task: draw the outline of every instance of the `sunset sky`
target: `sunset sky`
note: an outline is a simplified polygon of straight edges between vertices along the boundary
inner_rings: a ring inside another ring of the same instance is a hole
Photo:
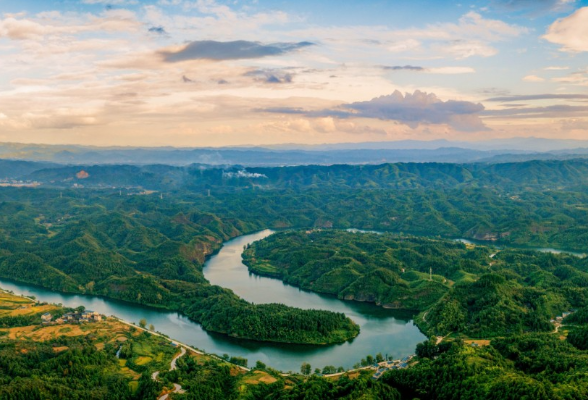
[[[0,141],[13,142],[159,146],[221,146],[250,144],[358,142],[415,139],[479,140],[525,136],[588,139],[588,0],[486,0],[470,2],[428,1],[308,1],[120,0],[0,1]]]

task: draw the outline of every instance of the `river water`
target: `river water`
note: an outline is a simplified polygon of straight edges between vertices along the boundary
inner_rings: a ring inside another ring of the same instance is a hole
[[[586,257],[588,254],[574,251],[565,250],[552,248],[536,247],[518,247],[513,245],[495,244],[492,242],[459,238],[454,240],[465,244],[482,245],[494,247],[498,249],[526,250],[537,251],[546,253],[561,254],[567,254],[582,258]]]
[[[519,247],[515,245],[497,244],[491,241],[486,241],[469,239],[459,238],[454,238],[452,240],[466,244],[479,245],[494,247],[498,249],[529,250],[547,253],[560,254],[567,254],[582,258],[587,257],[587,254],[574,251],[543,247]],[[348,232],[355,233],[371,233],[380,235],[387,233],[383,231],[367,230],[363,230],[354,228],[350,228],[345,230]],[[390,233],[396,233],[394,232],[387,232]]]
[[[309,362],[313,368],[328,365],[350,368],[368,354],[374,355],[379,352],[398,358],[413,354],[416,344],[426,339],[413,323],[409,315],[368,304],[338,300],[334,297],[307,292],[286,284],[279,280],[251,275],[241,258],[244,245],[264,238],[274,232],[267,230],[239,237],[225,243],[219,252],[208,260],[204,267],[204,275],[212,283],[232,290],[241,297],[253,303],[280,303],[306,309],[321,309],[344,313],[361,326],[359,337],[342,344],[326,346],[313,346],[278,344],[242,340],[204,331],[200,325],[177,313],[159,310],[138,305],[94,296],[66,294],[52,291],[35,286],[23,284],[0,278],[0,287],[21,295],[34,296],[39,300],[74,307],[83,305],[88,309],[107,315],[115,315],[125,320],[137,323],[143,318],[157,330],[175,339],[210,353],[221,355],[225,353],[247,358],[250,366],[259,360],[274,368],[284,371],[298,371],[303,362]]]

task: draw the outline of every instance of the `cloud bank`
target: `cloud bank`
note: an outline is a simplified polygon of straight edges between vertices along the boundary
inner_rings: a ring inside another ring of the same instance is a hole
[[[277,56],[304,48],[314,44],[309,42],[284,43],[263,44],[256,42],[242,40],[236,41],[222,42],[210,40],[194,41],[176,51],[161,51],[165,61],[171,63],[192,60],[213,60],[217,61],[228,60],[251,59],[261,58],[269,56]]]
[[[403,96],[401,92],[397,91],[390,95],[378,97],[368,101],[352,103],[344,107],[354,110],[354,117],[373,118],[384,120],[395,120],[415,128],[420,124],[447,124],[457,130],[466,131],[481,130],[485,128],[478,115],[484,108],[483,104],[464,101],[458,101],[452,100],[442,101],[433,93],[427,93],[417,90],[413,94],[407,93]]]
[[[403,66],[381,66],[380,68],[386,71],[401,71],[420,72],[434,74],[459,74],[474,73],[475,69],[468,67],[445,67],[427,68],[420,66],[407,65]]]
[[[335,109],[331,109],[316,111],[306,111],[300,108],[275,107],[256,111],[286,114],[303,114],[309,117],[358,118],[376,119],[386,121],[397,121],[414,129],[423,124],[430,124],[434,125],[445,124],[459,131],[482,131],[487,129],[478,116],[485,109],[482,104],[465,101],[458,101],[452,100],[442,101],[433,93],[428,93],[417,90],[413,94],[407,93],[403,95],[398,89],[390,95],[382,96],[367,101],[344,104]]]

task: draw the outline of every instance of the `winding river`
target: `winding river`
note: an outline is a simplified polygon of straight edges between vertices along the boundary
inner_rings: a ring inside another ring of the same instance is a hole
[[[242,236],[226,242],[217,254],[208,259],[204,267],[204,275],[212,283],[232,290],[241,297],[253,303],[280,303],[306,309],[321,309],[344,313],[361,326],[361,333],[355,339],[342,344],[327,346],[311,346],[279,344],[241,340],[204,331],[200,325],[177,313],[164,311],[124,302],[94,296],[67,294],[52,291],[35,286],[23,284],[0,278],[0,287],[21,295],[34,296],[39,300],[74,307],[82,305],[89,309],[108,315],[115,315],[125,320],[137,323],[143,318],[157,330],[175,339],[210,353],[247,357],[250,366],[259,360],[274,368],[284,371],[298,371],[303,362],[309,362],[313,368],[328,365],[350,368],[368,354],[374,355],[379,352],[398,358],[413,354],[416,344],[426,339],[412,322],[410,316],[370,304],[341,301],[334,297],[321,295],[301,290],[277,280],[251,274],[241,260],[244,245],[269,236],[274,231],[266,230]]]
[[[582,258],[586,257],[588,254],[574,251],[543,247],[523,247],[512,245],[496,244],[492,242],[469,239],[458,238],[453,240],[466,244],[470,244],[490,246],[500,250],[501,249],[527,250],[536,251],[547,253],[560,254],[567,254]]]

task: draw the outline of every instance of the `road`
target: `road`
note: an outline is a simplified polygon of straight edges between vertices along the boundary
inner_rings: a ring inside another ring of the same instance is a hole
[[[181,350],[180,353],[173,358],[170,364],[170,370],[177,370],[177,360],[186,354],[186,350],[184,347],[180,347]],[[181,394],[186,392],[183,390],[181,385],[175,383],[173,384],[174,388],[170,393],[176,393]],[[159,381],[158,377],[160,372],[155,370],[151,376],[154,381]],[[167,400],[169,397],[169,393],[166,393],[158,398],[158,400]]]
[[[178,359],[186,354],[186,349],[183,347],[181,347],[181,351],[180,354],[173,358],[171,362],[170,369],[172,371],[177,369],[177,365],[176,364]]]
[[[218,360],[228,362],[224,360],[217,356],[212,354],[208,354],[194,348],[181,342],[174,340],[172,340],[168,337],[163,335],[138,326],[123,320],[115,316],[110,316],[113,318],[124,324],[149,333],[153,335],[161,337],[173,343],[181,348],[185,348],[185,349],[197,354],[204,355],[214,358]],[[239,365],[233,364],[237,367],[245,371],[250,371],[250,369]]]
[[[170,340],[169,337],[163,335],[149,330],[123,320],[115,316],[110,316],[113,318],[124,324],[143,331],[148,332],[153,335],[158,336],[170,341],[181,349],[180,354],[173,358],[170,364],[170,370],[177,370],[177,360],[184,355],[185,355],[187,350],[197,354],[205,355],[227,362],[216,355],[207,354],[183,343],[174,340]],[[171,392],[180,394],[185,393],[180,384],[174,383],[174,388]],[[151,376],[154,381],[159,381],[158,377],[160,372],[158,371],[154,371]],[[169,398],[169,394],[165,394],[157,399],[159,400],[166,400]],[[245,371],[250,371],[250,369],[236,364],[235,366]]]

